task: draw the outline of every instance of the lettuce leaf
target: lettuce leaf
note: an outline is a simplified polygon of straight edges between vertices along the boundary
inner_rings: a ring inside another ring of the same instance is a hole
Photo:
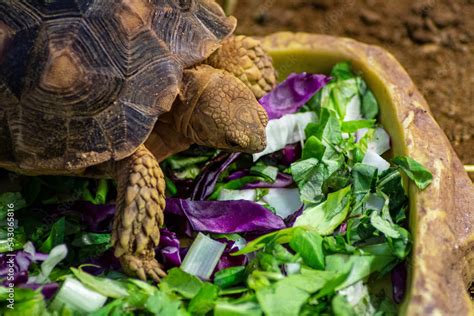
[[[430,171],[429,171],[422,165],[413,159],[409,157],[405,156],[398,156],[394,158],[393,157],[392,161],[395,165],[399,166],[403,171],[416,185],[419,189],[424,190],[432,181],[433,177]]]
[[[351,191],[351,186],[347,186],[347,187],[336,192],[328,194],[327,200],[314,206],[310,206],[306,208],[301,216],[297,218],[294,225],[297,226],[309,226],[313,228],[322,235],[328,235],[334,232],[334,231],[345,219],[349,211],[352,198]]]

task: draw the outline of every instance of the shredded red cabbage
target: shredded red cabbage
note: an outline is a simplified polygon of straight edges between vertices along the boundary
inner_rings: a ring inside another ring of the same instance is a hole
[[[222,239],[218,239],[218,241],[223,242],[227,244],[225,249],[213,273],[214,273],[223,269],[236,266],[241,266],[247,264],[248,259],[246,255],[233,256],[230,254],[239,250],[237,244],[233,241]]]
[[[281,158],[280,162],[285,165],[289,166],[289,165],[297,160],[301,157],[301,146],[300,142],[295,144],[290,144],[281,150]]]
[[[212,160],[204,167],[196,181],[196,183],[191,196],[191,200],[203,200],[210,196],[214,190],[216,184],[220,175],[233,161],[239,157],[240,153],[236,152],[237,153],[222,153],[217,156]]]
[[[22,285],[21,287],[25,288],[29,288],[35,290],[39,288],[41,288],[41,292],[45,299],[49,299],[53,297],[55,295],[59,288],[59,284],[55,282],[51,282],[53,283],[43,284],[37,284],[35,283]]]
[[[403,262],[399,264],[392,270],[391,275],[392,286],[393,294],[393,299],[395,303],[400,304],[402,301],[404,297],[406,291],[407,281],[407,269],[406,264],[407,263]]]
[[[35,252],[34,254],[23,250],[20,250],[15,252],[9,253],[0,253],[0,279],[3,279],[3,285],[7,287],[10,282],[16,285],[26,284],[28,280],[28,270],[32,262],[43,261],[49,256],[43,253]],[[9,273],[10,265],[13,260],[13,280],[6,280]]]
[[[329,76],[315,74],[301,73],[298,74],[295,73],[288,75],[287,79],[275,87],[272,91],[265,95],[259,100],[260,104],[264,107],[268,114],[269,119],[277,119],[286,114],[294,113],[306,103],[311,97],[331,80]]]
[[[230,175],[224,180],[229,181],[241,178],[250,174],[249,170],[239,170],[230,174]]]
[[[180,219],[182,227],[182,219],[185,218],[194,231],[200,231],[225,234],[232,233],[252,232],[260,234],[286,227],[282,219],[264,207],[254,202],[244,200],[232,201],[195,201],[173,198],[167,199],[165,211],[168,224],[176,227],[176,223],[169,223],[169,221]],[[169,213],[176,216],[168,216]]]
[[[77,202],[77,203],[77,207],[82,217],[82,221],[86,224],[88,232],[101,233],[110,231],[110,224],[113,220],[113,218],[115,211],[115,204],[95,205],[85,201]]]
[[[114,270],[116,271],[121,269],[120,260],[113,254],[113,249],[109,249],[96,257],[90,258],[84,262],[92,265],[87,265],[83,267],[84,271],[91,274],[96,275],[102,274],[105,271],[109,271]]]
[[[294,182],[292,176],[281,172],[279,172],[275,181],[276,182],[270,183],[271,182],[260,181],[252,183],[245,184],[242,188],[243,189],[267,188],[284,188],[290,186],[295,183]]]
[[[159,245],[157,249],[157,253],[159,257],[159,261],[164,264],[165,268],[169,269],[173,267],[179,267],[182,261],[180,253],[180,243],[177,237],[176,233],[171,231],[166,228],[160,228],[160,241]]]

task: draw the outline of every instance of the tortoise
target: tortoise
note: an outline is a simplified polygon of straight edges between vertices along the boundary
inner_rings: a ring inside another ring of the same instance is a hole
[[[241,36],[231,36],[237,23],[235,18],[226,16],[218,4],[211,0],[124,0],[118,1],[64,0],[58,1],[10,0],[0,2],[0,168],[28,175],[69,175],[91,177],[111,177],[117,181],[116,211],[112,232],[112,244],[125,272],[143,279],[151,278],[157,281],[165,275],[154,251],[160,240],[159,227],[164,223],[165,181],[159,165],[160,160],[194,143],[231,151],[257,152],[265,148],[265,127],[268,121],[266,113],[255,99],[271,89],[275,82],[275,74],[270,59],[256,40]]]

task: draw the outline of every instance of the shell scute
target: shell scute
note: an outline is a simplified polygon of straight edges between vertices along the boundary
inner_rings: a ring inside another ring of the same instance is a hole
[[[0,141],[0,163],[13,160],[24,169],[37,170],[80,169],[112,159],[117,160],[127,157],[148,137],[159,115],[170,110],[181,84],[183,69],[206,59],[235,28],[235,19],[226,17],[218,5],[212,0],[159,0],[133,0],[111,1],[77,0],[45,1],[38,0],[16,1],[0,2]]]

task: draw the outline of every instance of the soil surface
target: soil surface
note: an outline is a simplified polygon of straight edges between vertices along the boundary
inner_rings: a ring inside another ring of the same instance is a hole
[[[252,35],[263,35],[278,31],[300,31],[352,37],[357,40],[384,47],[397,57],[407,70],[428,101],[435,117],[445,132],[464,164],[474,164],[474,0],[399,0],[395,1],[373,0],[239,0],[233,14],[239,21],[237,33]]]

